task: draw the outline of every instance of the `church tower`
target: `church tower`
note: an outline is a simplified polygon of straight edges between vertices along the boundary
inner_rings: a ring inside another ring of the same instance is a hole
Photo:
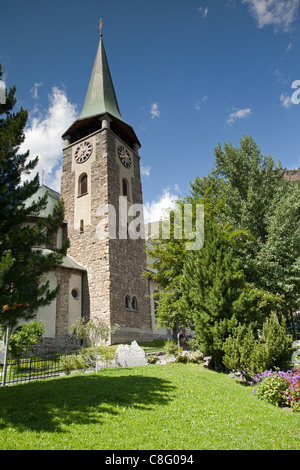
[[[65,142],[61,186],[61,195],[63,199],[70,243],[69,256],[86,269],[81,295],[83,315],[88,318],[97,317],[110,326],[118,324],[120,328],[113,337],[113,342],[140,340],[149,340],[153,339],[151,323],[148,281],[141,276],[146,267],[145,241],[143,235],[144,228],[142,206],[143,202],[140,170],[139,141],[132,127],[123,120],[120,112],[103,42],[100,21],[100,40],[83,108],[80,116],[62,136]]]

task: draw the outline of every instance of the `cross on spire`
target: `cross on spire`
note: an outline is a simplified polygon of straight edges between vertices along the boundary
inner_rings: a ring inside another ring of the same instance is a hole
[[[100,36],[102,36],[102,25],[103,27],[102,17],[99,22],[99,24]]]

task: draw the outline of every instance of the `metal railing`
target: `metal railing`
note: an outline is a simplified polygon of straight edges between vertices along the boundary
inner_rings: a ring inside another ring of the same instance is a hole
[[[76,351],[70,352],[52,353],[36,356],[32,356],[20,359],[8,359],[4,382],[3,381],[4,366],[0,363],[0,385],[12,384],[46,378],[63,374],[65,369],[63,364],[64,358],[72,356],[77,356],[78,352]]]

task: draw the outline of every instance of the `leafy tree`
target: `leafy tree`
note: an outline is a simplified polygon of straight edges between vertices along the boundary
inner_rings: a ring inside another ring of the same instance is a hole
[[[4,328],[8,325],[12,328],[16,325],[19,319],[27,320],[34,317],[37,309],[41,306],[49,304],[56,296],[58,289],[50,290],[49,284],[44,275],[61,263],[67,248],[66,244],[61,250],[55,249],[46,252],[39,248],[43,246],[52,246],[53,236],[56,232],[59,224],[63,222],[63,205],[61,200],[54,209],[52,214],[43,219],[36,219],[41,211],[47,204],[47,194],[43,197],[28,203],[29,199],[36,193],[39,187],[39,179],[38,174],[30,181],[25,180],[26,175],[35,169],[39,158],[28,160],[29,152],[22,154],[18,153],[20,146],[24,140],[24,130],[27,119],[27,112],[21,108],[16,112],[12,111],[16,104],[15,86],[8,91],[5,104],[0,104],[0,176],[1,180],[0,195],[0,323]],[[0,79],[2,75],[2,69],[0,65]]]
[[[96,349],[96,372],[97,370],[97,350],[99,346],[104,345],[109,341],[111,336],[119,329],[119,325],[110,326],[106,324],[102,321],[97,318],[91,318],[89,321],[83,318],[79,318],[71,327],[71,334],[85,341],[89,345]],[[102,356],[103,356],[103,349],[99,349]]]
[[[157,283],[159,291],[154,294],[158,310],[157,321],[158,326],[170,328],[183,327],[191,327],[192,317],[185,312],[182,314],[178,303],[181,296],[181,281],[185,258],[187,250],[187,245],[191,240],[191,234],[185,233],[184,218],[184,205],[189,202],[185,200],[177,200],[175,209],[167,212],[166,217],[163,221],[157,236],[147,248],[147,254],[152,261],[149,267],[149,271],[145,272],[144,276],[150,278]],[[204,203],[202,199],[197,200],[195,198],[192,203],[192,221],[195,227],[196,217],[196,206]],[[168,231],[168,237],[164,231],[167,227]]]
[[[45,326],[41,321],[37,321],[33,320],[28,324],[23,324],[10,336],[9,347],[9,351],[13,358],[20,358],[27,353],[33,350],[34,346],[40,341],[45,330]]]
[[[264,156],[256,143],[251,136],[244,135],[240,140],[240,147],[235,147],[230,143],[224,143],[224,151],[219,143],[215,149],[215,164],[210,174],[203,178],[196,177],[191,184],[191,193],[193,197],[202,197],[210,187],[210,197],[213,203],[224,199],[226,204],[224,214],[228,222],[235,227],[241,229],[247,228],[256,241],[265,241],[267,236],[266,229],[266,219],[270,205],[278,189],[279,185],[284,183],[282,166],[279,162],[275,163],[274,159],[270,156]]]
[[[264,319],[271,309],[278,305],[281,299],[277,296],[273,296],[249,283],[242,268],[242,261],[237,255],[238,248],[245,243],[248,234],[244,231],[235,230],[228,225],[222,226],[216,219],[215,215],[209,214],[205,218],[205,239],[203,249],[192,251],[186,256],[181,283],[181,294],[180,304],[182,313],[192,314],[197,338],[200,344],[200,348],[205,354],[214,356],[215,360],[221,363],[223,354],[223,343],[239,323],[248,323],[253,322],[257,325],[262,325]]]
[[[215,164],[210,174],[202,179],[198,177],[191,183],[192,197],[198,197],[206,193],[212,204],[216,204],[219,200],[224,200],[224,210],[220,216],[223,223],[228,222],[233,226],[242,230],[246,229],[250,235],[247,241],[237,254],[243,260],[243,269],[248,281],[255,284],[258,289],[264,289],[275,295],[284,296],[285,302],[281,304],[279,315],[282,313],[293,322],[293,313],[299,306],[299,273],[300,235],[299,212],[300,196],[299,187],[294,183],[286,181],[283,176],[284,172],[280,163],[276,163],[271,156],[264,156],[253,139],[249,136],[244,136],[240,142],[240,147],[236,148],[231,144],[224,144],[224,151],[219,144],[215,150]]]
[[[300,308],[300,188],[291,181],[279,189],[272,202],[272,211],[266,227],[267,235],[267,239],[257,256],[257,260],[260,276],[261,285],[270,292],[277,293],[284,296],[284,301],[279,313],[283,313],[289,319],[293,326],[293,334],[296,339],[296,334],[294,322],[294,311]]]

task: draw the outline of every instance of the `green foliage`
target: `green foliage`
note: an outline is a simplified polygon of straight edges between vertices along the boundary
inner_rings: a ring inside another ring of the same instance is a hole
[[[101,359],[105,362],[106,366],[108,366],[110,362],[114,359],[115,355],[115,350],[110,348],[110,347],[105,346],[101,346],[98,351],[98,355],[100,355]]]
[[[284,179],[282,167],[280,162],[275,162],[271,156],[264,156],[253,139],[249,136],[244,136],[240,141],[240,147],[234,147],[231,143],[225,144],[223,150],[219,143],[215,150],[215,164],[210,174],[206,177],[201,178],[197,177],[191,184],[192,196],[198,198],[205,194],[214,206],[220,201],[224,200],[224,211],[219,214],[219,220],[223,223],[229,223],[234,227],[242,230],[247,229],[249,236],[244,245],[240,247],[237,253],[243,264],[243,269],[248,282],[254,285],[258,289],[262,289],[275,296],[279,295],[285,300],[280,306],[279,311],[290,317],[293,327],[294,338],[296,334],[292,313],[299,308],[300,296],[300,230],[300,195],[299,186]]]
[[[287,405],[286,394],[289,388],[288,384],[284,377],[281,377],[276,375],[272,375],[261,382],[261,384],[257,387],[256,392],[257,397],[266,401],[276,406],[280,406]]]
[[[149,365],[150,364],[155,364],[159,361],[159,357],[154,355],[151,355],[147,357]]]
[[[104,369],[99,373],[84,373],[0,388],[1,415],[0,420],[0,450],[109,450],[116,453],[125,449],[149,450],[153,453],[153,449],[178,450],[184,449],[194,456],[194,450],[299,450],[299,438],[300,414],[281,410],[261,400],[255,399],[248,387],[242,387],[225,374],[219,374],[196,364],[171,363],[166,366],[155,366]]]
[[[260,374],[257,374],[254,378],[254,383],[256,383],[256,387],[253,391],[258,398],[271,403],[276,406],[286,406],[291,408],[295,411],[300,411],[300,370],[298,369],[293,371],[289,370],[287,372],[279,370],[280,369],[274,370],[267,370]]]
[[[179,350],[177,356],[176,354],[175,362],[184,363],[192,363],[199,364],[203,362],[203,355],[202,353],[198,351],[190,352],[184,352],[181,350]]]
[[[88,365],[83,357],[79,355],[68,355],[70,356],[65,356],[61,358],[60,363],[61,366],[66,374],[66,376],[70,374],[72,370],[77,370],[86,369]]]
[[[91,318],[89,321],[83,318],[79,318],[71,327],[71,335],[75,335],[76,337],[81,339],[85,341],[88,345],[92,347],[96,347],[102,344],[105,344],[119,327],[117,324],[111,327],[100,320],[96,318]]]
[[[23,324],[10,336],[9,345],[9,354],[14,358],[20,358],[30,352],[32,352],[37,343],[41,341],[42,336],[45,330],[45,327],[42,321],[37,321],[33,320],[28,324]]]
[[[291,356],[292,337],[287,332],[285,319],[280,323],[274,314],[265,320],[261,333],[257,328],[255,323],[237,325],[233,330],[230,336],[223,342],[223,352],[224,350],[223,362],[229,369],[235,371],[239,370],[254,374],[260,373],[272,367],[286,367]]]
[[[71,335],[75,335],[77,338],[81,338],[83,340],[89,345],[96,348],[95,355],[95,365],[97,371],[97,357],[98,353],[97,351],[99,346],[103,346],[109,341],[111,337],[114,333],[119,327],[119,325],[115,325],[111,327],[100,320],[96,318],[91,318],[89,321],[83,318],[79,318],[71,327]],[[104,348],[100,348],[100,353],[107,362],[110,352]]]
[[[152,261],[150,265],[150,270],[144,273],[144,276],[150,278],[157,283],[159,293],[154,294],[157,306],[157,311],[156,320],[159,327],[173,328],[177,325],[181,327],[189,327],[191,323],[191,317],[186,315],[182,316],[179,309],[178,304],[181,294],[180,285],[182,272],[188,239],[184,237],[183,226],[178,227],[176,216],[178,215],[180,221],[182,218],[184,201],[177,200],[176,203],[176,208],[168,213],[169,220],[162,222],[162,227],[159,232],[159,238],[154,239],[151,244],[146,249],[148,256]],[[183,238],[178,238],[176,234],[177,229],[182,230]],[[166,238],[163,230],[167,225],[170,235]],[[193,208],[195,211],[195,203]]]
[[[300,189],[292,183],[287,183],[281,187],[272,202],[272,213],[269,218],[267,226],[267,239],[260,251],[257,258],[261,284],[270,292],[275,292],[280,295],[284,296],[284,302],[281,308],[281,312],[293,322],[293,311],[300,309],[300,203]],[[293,337],[296,338],[296,330],[294,325]]]
[[[176,353],[177,350],[178,352],[178,346],[176,341],[168,339],[168,340],[165,341],[164,347],[163,349],[166,356],[170,356]]]
[[[237,253],[238,248],[243,244],[247,235],[242,231],[235,230],[228,225],[222,228],[215,215],[209,214],[205,219],[205,239],[203,249],[192,251],[186,256],[181,283],[182,296],[180,302],[181,311],[193,312],[193,321],[200,350],[207,355],[213,355],[218,362],[222,362],[223,350],[223,343],[238,323],[258,322],[262,324],[264,316],[273,308],[274,304],[278,305],[280,298],[276,296],[272,296],[248,283],[243,269],[242,262]]]
[[[96,363],[96,357],[94,352],[89,349],[83,348],[80,351],[80,356],[82,359],[82,360],[86,366],[86,368],[94,368]]]
[[[199,341],[197,338],[198,337],[193,336],[193,337],[187,340],[186,342],[188,347],[190,351],[195,352],[200,350],[200,346]]]
[[[215,161],[214,166],[210,174],[204,178],[197,177],[191,184],[193,197],[203,196],[209,187],[213,188],[209,195],[214,205],[221,200],[225,200],[225,220],[237,228],[242,229],[247,228],[254,238],[248,242],[249,247],[254,248],[256,239],[256,244],[266,239],[266,216],[268,216],[269,208],[279,186],[283,181],[283,173],[281,163],[275,162],[271,156],[264,156],[255,141],[249,136],[244,135],[240,140],[240,147],[235,147],[230,143],[225,143],[223,150],[219,143],[215,149]]]
[[[18,154],[20,147],[24,140],[24,130],[27,119],[27,112],[21,108],[14,114],[13,109],[16,103],[15,94],[16,90],[14,86],[8,91],[5,105],[0,103],[0,176],[1,180],[0,193],[0,298],[0,323],[4,328],[9,325],[13,329],[20,319],[28,320],[34,317],[38,308],[48,304],[56,297],[59,287],[51,290],[50,285],[44,275],[61,263],[66,252],[67,244],[60,249],[50,250],[46,252],[36,248],[44,246],[52,246],[54,235],[57,231],[58,224],[63,222],[64,218],[62,200],[57,204],[51,215],[32,224],[32,220],[47,206],[48,194],[35,200],[31,197],[36,193],[39,187],[39,178],[38,174],[30,181],[23,177],[34,171],[38,162],[38,158],[29,161],[29,152]],[[0,79],[3,73],[0,65]]]
[[[182,353],[182,351],[178,351],[178,353],[175,358],[175,362],[180,363],[186,363],[188,362],[188,358],[187,355]]]

